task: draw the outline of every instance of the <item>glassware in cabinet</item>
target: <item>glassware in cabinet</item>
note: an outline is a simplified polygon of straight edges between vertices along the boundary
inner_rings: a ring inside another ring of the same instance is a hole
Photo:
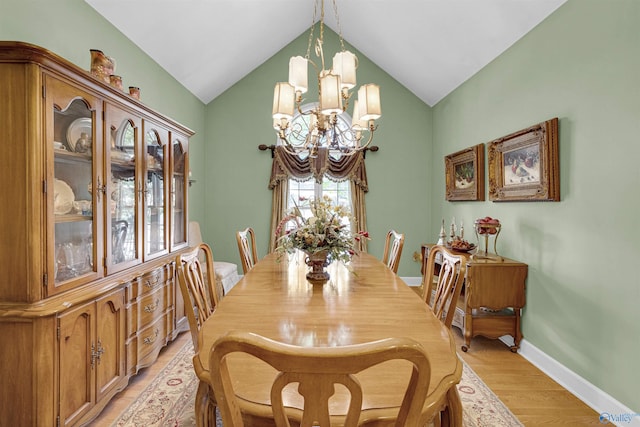
[[[140,240],[135,230],[139,229],[141,199],[139,191],[139,184],[137,164],[141,129],[141,120],[133,112],[107,104],[106,109],[106,128],[109,145],[108,154],[110,168],[106,202],[107,206],[107,230],[106,237],[107,247],[106,254],[108,274],[124,269],[142,262]]]
[[[49,284],[49,292],[54,293],[72,286],[77,283],[95,279],[100,273],[95,261],[96,257],[96,223],[93,218],[97,208],[94,191],[99,191],[101,187],[97,181],[94,185],[94,178],[97,174],[95,168],[95,148],[93,143],[96,135],[95,125],[96,109],[100,107],[98,100],[87,94],[79,93],[69,95],[72,88],[66,87],[63,83],[52,79],[47,81],[51,87],[48,96],[56,99],[47,104],[52,112],[52,132],[48,140],[53,152],[53,167],[51,204],[53,213],[53,239],[49,264],[52,268],[53,274],[52,280]]]
[[[171,186],[171,251],[187,245],[187,208],[186,201],[188,174],[187,154],[188,150],[186,137],[172,135],[171,170],[172,179]]]
[[[144,232],[145,259],[151,259],[160,255],[168,253],[167,229],[167,187],[165,182],[168,158],[168,130],[149,122],[145,122],[144,171],[144,207],[145,211]]]

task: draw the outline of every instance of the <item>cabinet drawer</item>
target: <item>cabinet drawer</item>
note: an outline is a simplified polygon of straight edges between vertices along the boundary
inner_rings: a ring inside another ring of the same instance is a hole
[[[168,267],[163,267],[158,269],[148,272],[137,278],[132,284],[131,299],[135,299],[148,293],[151,293],[164,286],[168,278]]]
[[[160,350],[166,343],[166,323],[165,316],[161,316],[150,325],[139,332],[138,337],[138,357],[139,365],[142,366],[149,364],[155,360]]]
[[[137,303],[138,318],[139,320],[138,329],[141,330],[158,318],[166,311],[167,305],[167,287],[161,287],[156,289],[151,293],[141,297]]]

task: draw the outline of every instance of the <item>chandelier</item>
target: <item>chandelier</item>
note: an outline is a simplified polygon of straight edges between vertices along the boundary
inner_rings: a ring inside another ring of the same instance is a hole
[[[314,0],[314,11],[306,55],[291,57],[289,64],[289,81],[276,83],[274,94],[273,111],[273,126],[286,151],[298,155],[306,153],[311,157],[316,157],[319,146],[326,146],[331,150],[347,156],[366,149],[373,140],[373,135],[377,127],[375,120],[381,117],[381,107],[379,86],[375,84],[365,84],[358,89],[357,98],[354,103],[350,122],[345,116],[352,95],[351,91],[356,85],[356,70],[358,63],[357,57],[345,49],[335,0],[332,0],[339,36],[341,51],[336,53],[330,69],[326,69],[323,49],[324,23],[324,0]],[[318,82],[318,101],[309,108],[304,108],[302,95],[308,91],[308,63],[316,70]],[[314,50],[319,62],[311,61],[310,56],[318,8],[320,8],[319,35],[315,42]],[[299,114],[294,118],[295,111]]]

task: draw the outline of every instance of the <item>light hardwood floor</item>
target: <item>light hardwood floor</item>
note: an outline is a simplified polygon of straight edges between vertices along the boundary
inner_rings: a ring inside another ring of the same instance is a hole
[[[526,426],[573,426],[600,425],[597,413],[550,378],[521,356],[510,352],[508,347],[498,340],[491,340],[476,336],[472,341],[469,351],[465,353],[459,350],[459,354],[518,418]],[[190,334],[186,332],[181,334],[176,340],[163,349],[156,363],[150,367],[142,370],[130,382],[128,387],[114,398],[91,426],[108,426],[137,396],[155,376],[191,338]],[[454,327],[453,331],[459,348],[463,341],[460,331]]]

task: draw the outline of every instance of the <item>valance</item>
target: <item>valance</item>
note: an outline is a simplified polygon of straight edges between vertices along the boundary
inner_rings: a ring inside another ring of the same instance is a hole
[[[309,157],[302,159],[297,155],[289,154],[281,145],[275,148],[271,175],[269,183],[269,189],[274,189],[280,181],[291,178],[296,180],[303,181],[313,177],[317,183],[321,183],[325,173],[331,180],[338,181],[350,180],[365,192],[368,192],[368,187],[363,151],[350,156],[342,156],[338,161],[329,155],[329,149],[325,147],[319,148],[317,157],[313,159]]]

